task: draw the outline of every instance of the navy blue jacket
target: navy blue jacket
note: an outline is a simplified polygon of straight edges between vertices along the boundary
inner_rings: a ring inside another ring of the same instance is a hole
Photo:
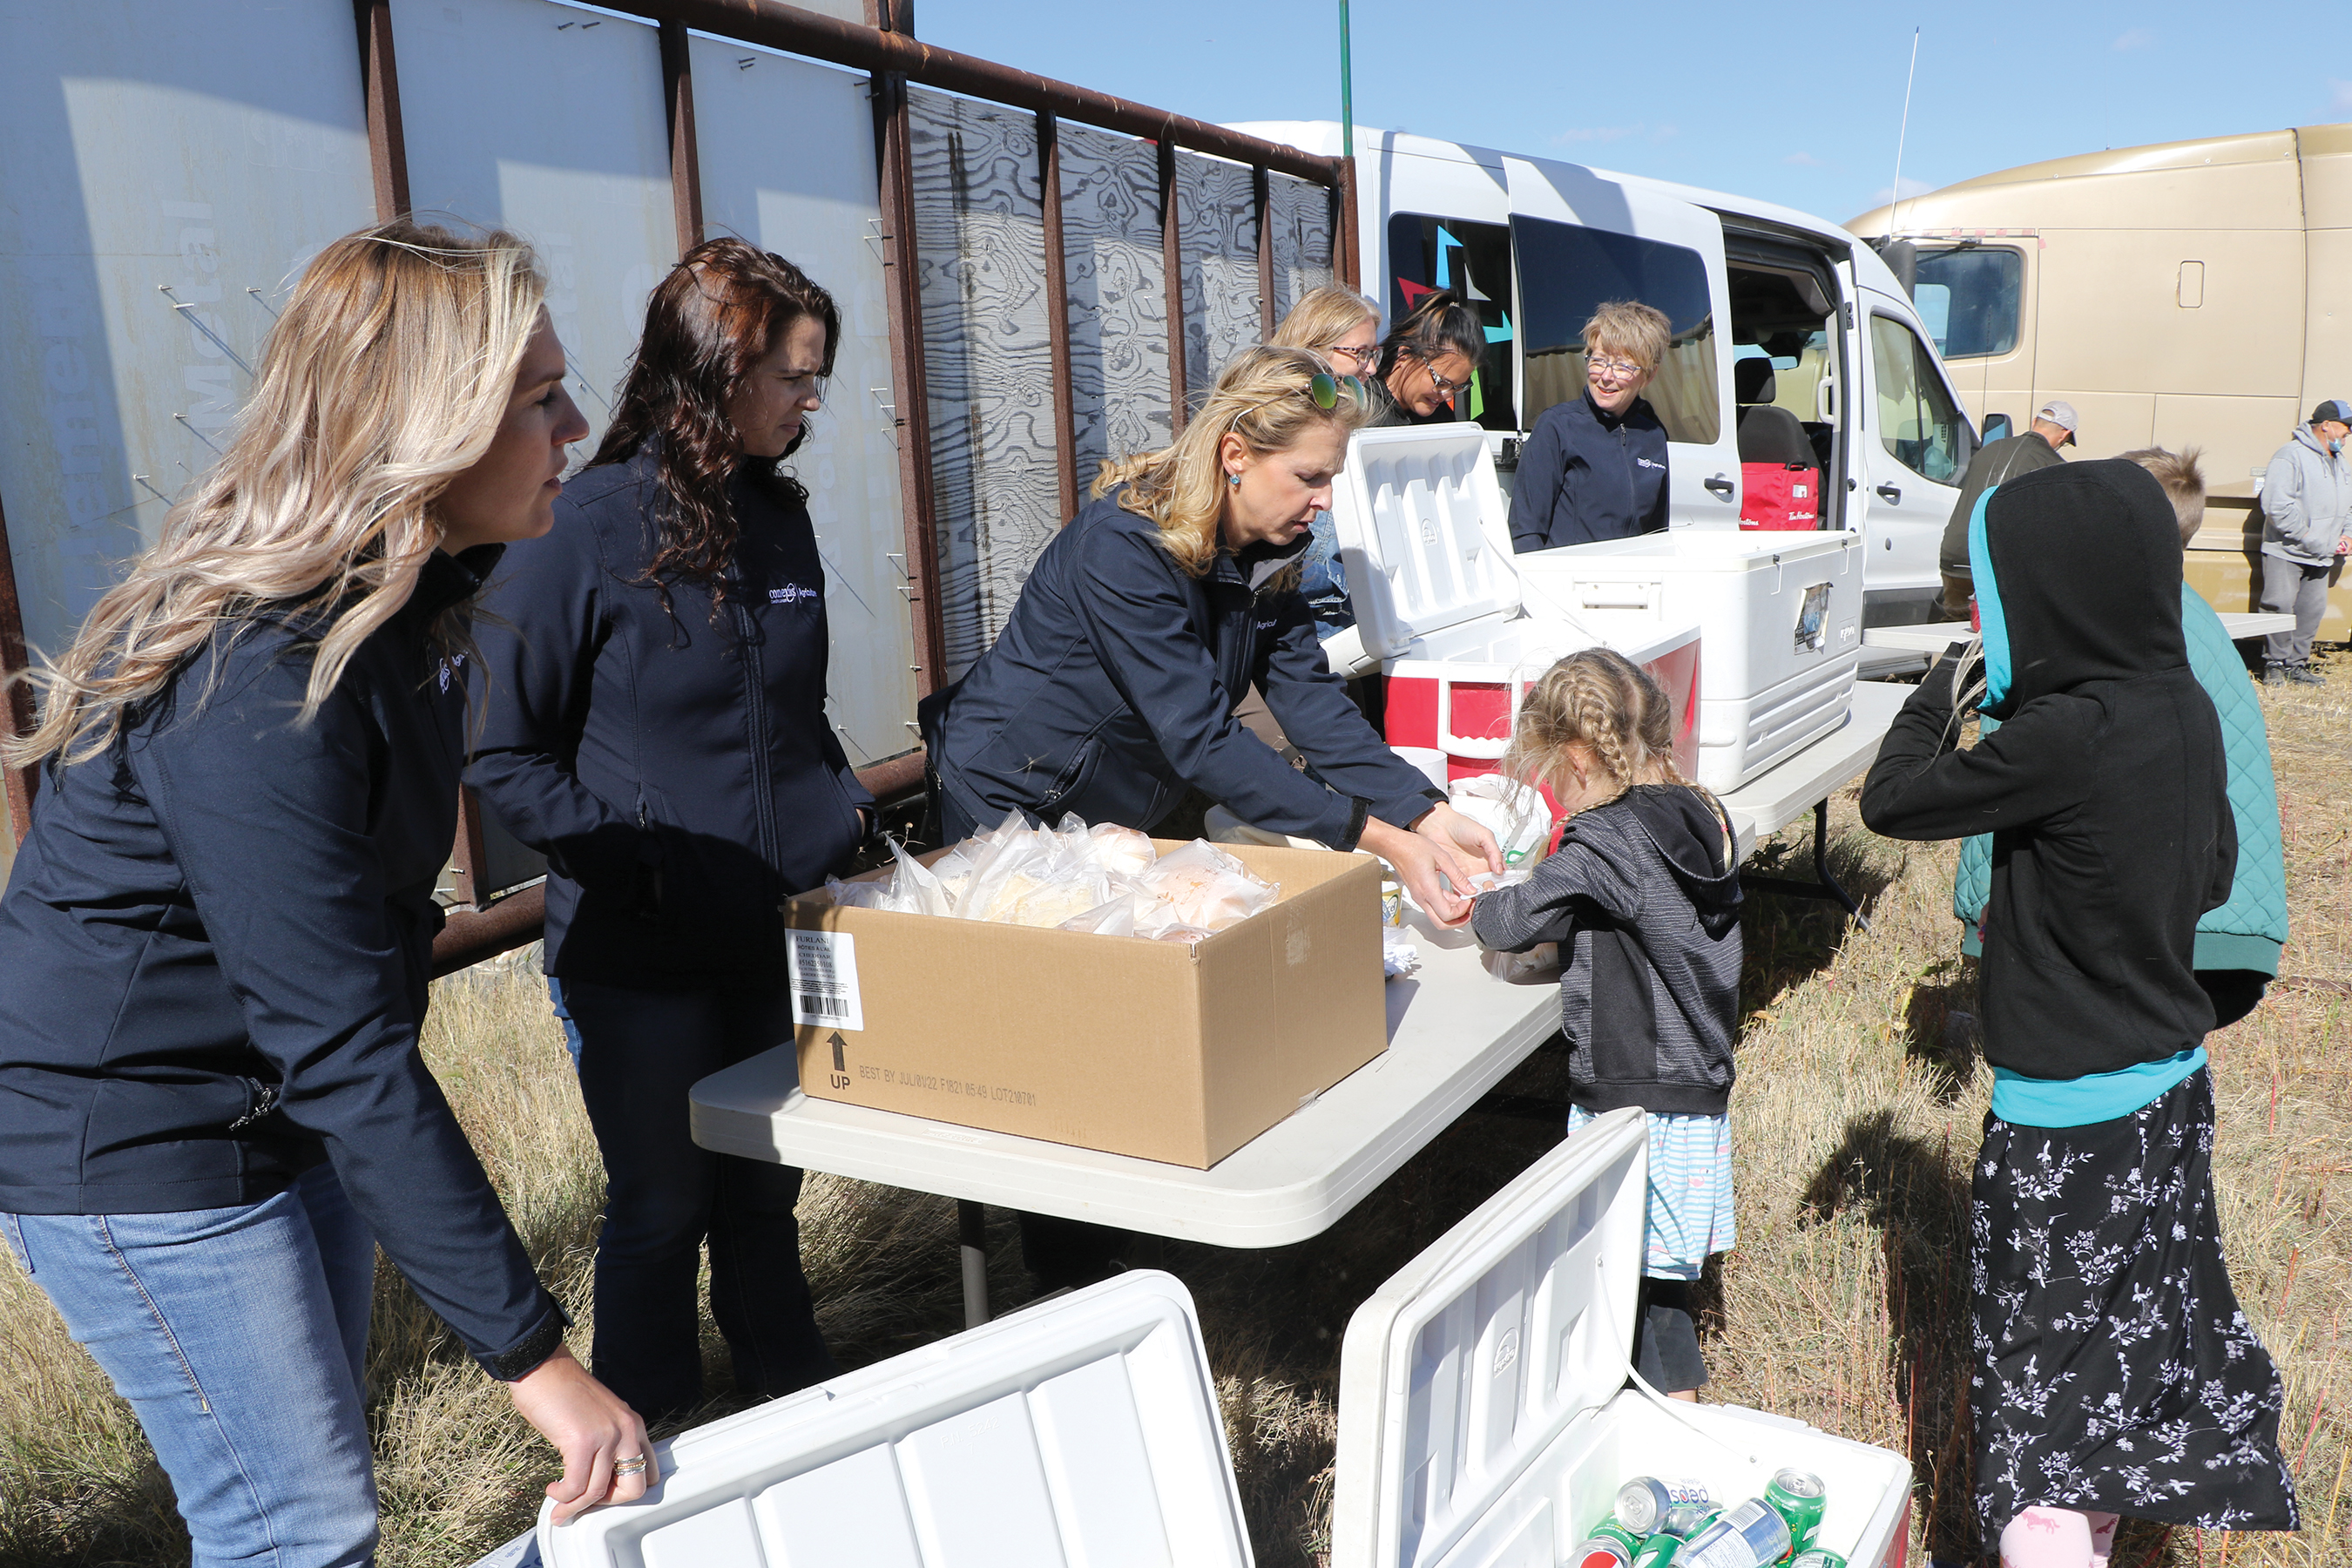
[[[1040,553],[1002,635],[962,679],[932,741],[932,761],[955,814],[991,826],[1014,805],[1051,822],[1065,814],[1149,830],[1195,785],[1247,824],[1348,849],[1356,844],[1369,815],[1405,827],[1443,797],[1377,736],[1326,664],[1307,603],[1297,590],[1270,586],[1307,549],[1308,534],[1278,551],[1265,545],[1218,555],[1205,577],[1188,575],[1161,544],[1156,524],[1118,506],[1116,493],[1092,501]],[[1331,788],[1302,774],[1232,717],[1253,681],[1287,737]]]
[[[431,556],[407,605],[362,645],[312,722],[293,722],[312,667],[300,619],[262,617],[195,656],[107,752],[67,768],[51,764],[0,913],[0,1212],[92,1215],[179,1212],[260,1203],[326,1157],[394,1263],[494,1375],[519,1377],[556,1348],[563,1318],[538,1279],[416,1046],[439,912],[431,894],[454,837],[467,691],[427,638],[434,617],[474,592],[499,552]]]
[[[1515,552],[1524,552],[1656,531],[1667,528],[1669,518],[1667,435],[1647,401],[1637,397],[1621,418],[1601,409],[1587,392],[1541,413],[1522,448],[1513,487],[1509,527]]]
[[[656,455],[650,442],[627,462],[592,468],[567,484],[549,535],[514,545],[487,595],[478,635],[489,696],[468,779],[517,838],[549,856],[545,969],[557,977],[655,987],[706,976],[782,973],[784,936],[779,903],[845,867],[863,834],[858,812],[873,799],[857,782],[824,710],[829,648],[823,567],[806,509],[739,475],[728,487],[740,532],[719,609],[708,586],[673,583],[670,612],[645,574],[657,551]]]

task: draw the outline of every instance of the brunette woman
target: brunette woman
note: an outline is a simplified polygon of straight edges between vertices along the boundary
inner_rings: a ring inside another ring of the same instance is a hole
[[[689,1136],[688,1088],[702,1076],[793,1039],[780,903],[847,865],[871,806],[824,713],[828,643],[824,576],[803,488],[781,464],[800,443],[834,360],[840,322],[832,296],[783,258],[726,237],[691,250],[653,292],[638,352],[597,455],[561,503],[550,535],[513,552],[488,600],[499,620],[481,635],[489,704],[469,778],[517,837],[549,856],[545,959],[551,990],[578,1029],[582,1090],[606,1167],[607,1205],[596,1258],[593,1367],[649,1420],[685,1413],[702,1400],[697,1284],[702,1246],[709,1245],[711,1312],[731,1352],[738,1389],[764,1396],[789,1393],[833,1373],[798,1257],[799,1170],[704,1152]]]
[[[1450,289],[1429,295],[1381,342],[1368,391],[1369,406],[1363,423],[1370,427],[1439,422],[1441,409],[1452,412],[1484,359],[1486,340],[1475,311]]]
[[[271,334],[234,441],[47,674],[41,724],[5,760],[46,763],[45,782],[0,914],[0,1236],[132,1407],[172,1484],[198,1564],[265,1562],[286,1568],[371,1562],[377,1534],[363,1367],[377,1244],[562,1457],[559,1521],[599,1501],[635,1499],[656,1479],[642,1423],[563,1349],[564,1314],[542,1286],[417,1048],[437,911],[431,893],[453,837],[465,721],[468,604],[503,544],[546,531],[569,443],[584,436],[529,249],[503,233],[469,239],[401,220],[333,242],[309,267]]]

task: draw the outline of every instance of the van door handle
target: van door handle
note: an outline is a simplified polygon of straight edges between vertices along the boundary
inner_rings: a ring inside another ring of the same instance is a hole
[[[1898,487],[1890,482],[1878,484],[1874,489],[1875,494],[1891,504],[1899,504],[1902,498],[1902,491]]]
[[[1706,478],[1703,482],[1703,489],[1727,500],[1732,497],[1735,488],[1732,481],[1721,474]]]

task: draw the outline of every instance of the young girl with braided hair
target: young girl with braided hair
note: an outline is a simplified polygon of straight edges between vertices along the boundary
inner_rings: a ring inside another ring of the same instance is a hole
[[[1561,1025],[1570,1048],[1570,1134],[1602,1111],[1638,1105],[1647,1115],[1649,1163],[1644,1274],[1636,1332],[1635,1366],[1654,1387],[1692,1400],[1706,1378],[1688,1298],[1708,1256],[1735,1241],[1727,1113],[1742,950],[1734,834],[1717,800],[1681,774],[1674,760],[1672,703],[1653,678],[1618,652],[1590,648],[1557,662],[1525,696],[1503,767],[1513,778],[1549,788],[1566,815],[1559,846],[1527,881],[1480,894],[1470,916],[1475,933],[1487,948],[1518,952],[1548,941],[1561,945]]]

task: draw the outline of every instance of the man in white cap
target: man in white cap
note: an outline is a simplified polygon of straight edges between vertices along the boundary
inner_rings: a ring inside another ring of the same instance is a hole
[[[1936,607],[1942,620],[1967,621],[1972,588],[1968,543],[1969,521],[1982,494],[2005,479],[2063,461],[2059,449],[2074,441],[2079,421],[2070,402],[2053,400],[2040,405],[2026,433],[1991,442],[1979,450],[1963,477],[1958,496],[1941,541],[1938,555],[1943,594]]]
[[[2352,403],[2333,398],[2317,404],[2307,421],[2269,462],[2260,494],[2263,516],[2262,608],[2296,616],[2295,631],[2271,635],[2264,640],[2264,683],[2325,684],[2308,665],[2315,635],[2326,610],[2328,574],[2352,545],[2352,468],[2342,456],[2344,442],[2352,433]]]

